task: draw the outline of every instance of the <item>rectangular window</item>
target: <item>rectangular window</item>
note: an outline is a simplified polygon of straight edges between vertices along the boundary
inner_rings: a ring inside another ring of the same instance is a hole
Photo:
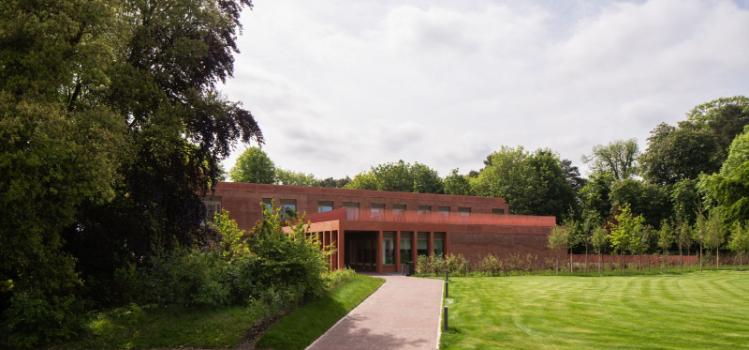
[[[400,257],[401,263],[408,263],[412,262],[412,237],[413,237],[411,232],[401,232],[400,245]]]
[[[273,206],[273,202],[272,198],[263,198],[262,201],[262,205],[265,210],[271,211]]]
[[[458,210],[458,214],[461,216],[470,216],[471,212],[471,208],[467,207],[459,207]]]
[[[295,217],[297,213],[297,203],[295,199],[281,199],[280,203],[282,212],[282,216],[283,215],[287,217]]]
[[[505,209],[503,208],[493,208],[492,211],[493,214],[500,215],[504,215],[505,213]]]
[[[354,220],[358,219],[359,215],[359,203],[357,202],[345,202],[344,201],[343,206],[345,208],[346,216],[347,220]]]
[[[428,232],[419,232],[417,238],[417,254],[420,255],[424,255],[424,256],[428,255]]]
[[[334,204],[333,201],[319,201],[318,204],[318,210],[317,210],[319,213],[332,211],[333,209]]]
[[[418,208],[418,213],[421,214],[427,214],[431,212],[431,206],[427,205],[419,205]]]
[[[381,203],[371,203],[370,206],[370,213],[372,218],[381,218],[383,214],[385,208],[385,204]]]
[[[444,251],[445,235],[447,235],[443,232],[438,232],[434,233],[434,240],[433,244],[434,256],[444,257]]]
[[[383,264],[390,265],[395,264],[395,254],[394,256],[395,248],[394,244],[395,242],[395,232],[383,232]]]
[[[392,206],[392,210],[394,214],[401,214],[405,212],[407,207],[406,204],[393,204]]]
[[[212,222],[214,218],[215,214],[221,211],[221,208],[220,201],[212,200],[204,200],[203,202],[205,206],[205,221],[203,222]]]
[[[441,206],[439,207],[438,208],[438,213],[439,213],[443,215],[448,216],[450,213],[450,207],[448,206]]]

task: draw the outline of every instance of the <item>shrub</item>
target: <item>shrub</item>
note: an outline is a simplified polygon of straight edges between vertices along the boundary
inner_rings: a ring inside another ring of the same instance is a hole
[[[492,254],[484,256],[478,265],[478,269],[481,273],[492,276],[499,275],[503,270],[503,264],[497,257]]]
[[[444,262],[443,271],[446,271],[452,274],[462,274],[467,272],[468,268],[468,261],[462,255],[458,254],[458,255],[449,254],[445,257]]]
[[[325,282],[325,288],[329,290],[334,288],[354,278],[356,274],[354,270],[347,268],[338,270],[324,273],[323,278]]]

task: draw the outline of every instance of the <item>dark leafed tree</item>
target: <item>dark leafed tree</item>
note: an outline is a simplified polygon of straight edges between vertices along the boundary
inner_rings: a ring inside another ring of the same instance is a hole
[[[562,159],[560,163],[566,179],[575,192],[577,192],[587,183],[586,179],[582,178],[578,167],[573,165],[571,160],[566,159]]]
[[[123,264],[148,262],[148,258],[153,252],[191,243],[201,239],[201,223],[205,216],[200,194],[211,188],[221,175],[219,161],[227,156],[237,142],[262,141],[262,135],[251,113],[239,104],[222,98],[215,86],[232,76],[240,10],[252,4],[247,0],[156,1],[125,0],[110,3],[116,14],[116,23],[108,33],[111,57],[101,71],[106,77],[106,85],[95,84],[84,79],[75,79],[68,100],[71,108],[78,109],[95,102],[105,105],[120,117],[125,126],[125,144],[117,170],[112,199],[106,202],[85,201],[79,208],[77,223],[67,231],[67,245],[78,260],[91,296],[103,302],[116,302],[119,295],[115,284],[110,282],[114,271]],[[82,22],[84,39],[89,28]]]
[[[708,128],[698,127],[688,123],[682,123],[682,127],[675,127],[665,124],[661,124],[652,131],[648,141],[648,148],[640,158],[644,177],[651,182],[661,184],[673,184],[684,179],[696,179],[700,173],[711,173],[719,169],[722,157],[719,144],[714,134]]]
[[[635,139],[621,140],[612,142],[606,145],[598,145],[594,147],[591,155],[584,158],[587,163],[591,163],[591,166],[594,171],[611,173],[616,180],[628,179],[637,173],[637,158],[639,155],[639,150]]]

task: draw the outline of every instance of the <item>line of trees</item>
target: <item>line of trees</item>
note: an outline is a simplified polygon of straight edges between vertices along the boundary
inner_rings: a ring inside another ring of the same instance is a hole
[[[571,252],[588,254],[591,250],[600,255],[607,253],[634,254],[678,252],[681,256],[696,251],[702,256],[707,248],[718,264],[721,250],[730,249],[739,254],[746,254],[740,243],[749,215],[749,132],[744,130],[749,124],[749,98],[739,96],[717,99],[694,107],[684,120],[673,125],[659,124],[651,132],[645,151],[641,152],[635,139],[620,140],[593,147],[591,153],[583,158],[592,171],[585,179],[573,162],[546,148],[530,152],[521,147],[503,146],[486,157],[483,168],[463,174],[456,168],[443,178],[433,169],[419,162],[409,163],[402,160],[376,165],[346,181],[335,182],[337,187],[391,191],[422,192],[502,197],[509,203],[511,212],[517,214],[554,215],[564,227],[568,239],[565,245]],[[236,181],[322,186],[320,181],[310,174],[273,170],[272,163],[260,149],[252,148],[244,153],[231,173]],[[266,173],[263,179],[239,174]],[[263,171],[247,170],[255,167],[264,167]]]

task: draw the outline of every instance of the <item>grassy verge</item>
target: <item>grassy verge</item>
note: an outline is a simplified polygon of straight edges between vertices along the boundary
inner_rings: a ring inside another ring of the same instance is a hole
[[[623,276],[655,275],[670,274],[683,274],[707,271],[749,271],[749,265],[725,265],[717,268],[713,265],[707,265],[703,266],[702,270],[696,265],[681,267],[666,267],[662,268],[658,267],[633,268],[615,269],[608,269],[600,271],[591,268],[587,271],[580,269],[571,272],[568,270],[560,270],[558,273],[553,270],[533,270],[529,271],[515,270],[492,274],[475,271],[471,271],[467,273],[451,273],[449,278],[456,277],[477,277],[526,276],[577,276],[582,277]],[[444,278],[444,273],[437,274],[431,273],[420,273],[414,275],[417,277],[429,277]]]
[[[385,281],[381,279],[362,275],[356,275],[350,280],[345,282],[322,297],[304,305],[282,318],[267,331],[257,344],[257,348],[262,349],[287,350],[304,349],[323,333],[376,290]]]
[[[177,308],[157,309],[144,309],[137,306],[132,306],[95,314],[87,324],[88,334],[78,341],[55,347],[57,349],[138,349],[192,347],[201,348],[228,348],[236,346],[242,341],[248,328],[267,314],[266,310],[241,306],[204,309],[181,309]]]
[[[745,320],[749,311],[749,271],[705,271],[681,274],[659,275],[586,277],[568,276],[525,276],[494,278],[450,278],[450,298],[445,300],[450,308],[450,329],[442,335],[441,348],[448,349],[704,349],[749,349],[749,323]]]

